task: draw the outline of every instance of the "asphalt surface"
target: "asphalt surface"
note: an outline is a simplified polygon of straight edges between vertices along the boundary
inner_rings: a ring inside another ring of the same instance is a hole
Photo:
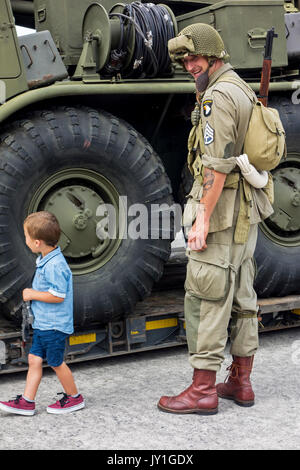
[[[56,393],[62,390],[52,370],[46,368],[36,399],[37,414],[31,417],[12,415],[0,411],[0,450],[30,449],[57,450],[117,450],[195,450],[278,449],[300,449],[300,406],[299,384],[300,362],[300,328],[260,334],[260,348],[256,356],[252,379],[256,397],[256,405],[250,408],[243,408],[228,400],[220,400],[218,414],[211,416],[187,415],[175,415],[158,411],[156,404],[162,394],[177,394],[191,383],[192,370],[187,359],[187,348],[183,346],[162,350],[93,361],[71,365],[79,389],[86,401],[86,408],[65,416],[49,415],[45,408],[56,399]],[[0,376],[0,400],[6,400],[23,392],[26,372]],[[226,368],[230,363],[228,346],[222,370],[218,374],[218,382],[226,378]]]

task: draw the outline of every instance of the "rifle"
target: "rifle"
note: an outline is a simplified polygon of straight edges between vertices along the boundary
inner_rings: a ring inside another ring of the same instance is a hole
[[[28,300],[27,302],[23,302],[22,307],[22,339],[24,343],[28,342],[30,333],[30,326],[32,325],[33,321],[33,315],[31,309],[30,303]]]
[[[271,75],[272,53],[273,41],[274,37],[278,37],[278,34],[275,34],[274,27],[273,27],[267,31],[266,42],[265,47],[263,65],[261,75],[260,89],[259,91],[258,100],[266,107],[268,103],[268,95],[270,79]]]

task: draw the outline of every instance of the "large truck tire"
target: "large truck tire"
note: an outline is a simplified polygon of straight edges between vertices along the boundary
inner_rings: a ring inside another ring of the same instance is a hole
[[[257,274],[255,280],[254,286],[257,293],[260,298],[274,297],[278,297],[300,293],[300,260],[299,247],[289,247],[275,243],[259,228],[257,244],[255,252],[255,258],[257,269]]]
[[[146,140],[135,130],[126,123],[107,113],[86,107],[57,107],[31,113],[8,126],[1,132],[0,155],[0,293],[1,311],[7,318],[19,320],[23,288],[30,286],[36,258],[25,245],[23,230],[23,221],[29,213],[47,209],[56,215],[63,230],[59,244],[73,272],[74,296],[74,324],[81,328],[118,319],[131,313],[136,303],[150,293],[154,282],[159,280],[170,253],[171,233],[167,239],[158,225],[154,237],[144,236],[136,239],[126,236],[128,225],[139,212],[129,214],[128,208],[135,204],[142,204],[150,211],[151,204],[172,206],[171,185],[160,160]],[[116,210],[117,237],[105,237],[109,216],[108,205]],[[119,205],[120,195],[124,201]]]

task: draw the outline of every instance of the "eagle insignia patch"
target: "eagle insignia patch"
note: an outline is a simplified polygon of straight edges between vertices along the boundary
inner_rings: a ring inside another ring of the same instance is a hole
[[[203,108],[204,116],[207,117],[211,114],[212,107],[213,101],[211,100],[205,100],[203,103]]]

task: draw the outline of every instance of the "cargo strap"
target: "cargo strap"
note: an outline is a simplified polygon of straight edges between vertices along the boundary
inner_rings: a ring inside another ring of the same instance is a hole
[[[202,162],[200,156],[202,154],[205,152],[205,149],[203,133],[202,122],[199,113],[199,120],[192,128],[189,135],[188,142],[188,154],[187,161],[188,167],[191,173],[195,178],[202,174]],[[196,104],[196,108],[200,105]]]
[[[243,178],[241,178],[239,183],[240,197],[240,205],[236,227],[234,235],[234,242],[238,244],[244,244],[248,239],[249,232],[250,228],[250,209],[252,206],[252,195],[251,188],[248,182]]]
[[[228,76],[223,77],[222,75],[219,79],[217,79],[214,85],[217,83],[222,82],[232,83],[236,85],[241,89],[242,89],[252,103],[256,103],[258,100],[255,94],[251,88],[246,82],[242,82],[238,79],[227,75]]]
[[[242,319],[253,318],[257,318],[258,316],[258,314],[256,313],[242,313],[232,312],[231,316],[235,319]]]

